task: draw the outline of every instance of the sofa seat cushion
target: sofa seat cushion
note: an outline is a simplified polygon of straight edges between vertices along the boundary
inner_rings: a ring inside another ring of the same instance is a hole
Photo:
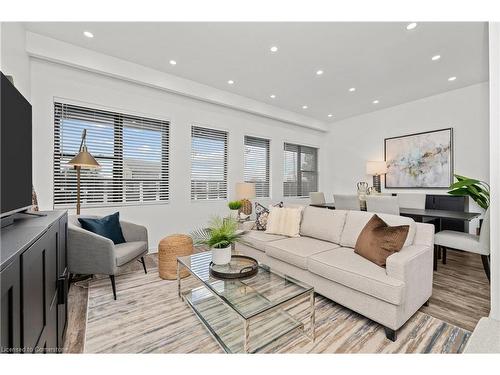
[[[248,245],[256,249],[260,250],[264,252],[265,250],[265,244],[272,241],[282,240],[288,238],[281,235],[269,234],[263,231],[252,230],[245,233],[242,237],[244,244]]]
[[[308,257],[315,254],[334,249],[339,247],[339,245],[329,242],[323,241],[309,237],[300,237],[298,238],[289,238],[268,243],[265,246],[265,251],[267,255],[303,269],[307,269],[308,265]]]
[[[485,249],[482,245],[479,240],[479,236],[472,234],[448,230],[437,232],[434,236],[435,244],[438,245],[454,249],[467,251],[483,255],[489,255],[489,249]]]
[[[139,256],[144,253],[148,251],[148,246],[146,241],[134,241],[132,242],[126,242],[121,244],[115,245],[116,265],[119,267]]]
[[[323,252],[311,256],[308,261],[308,270],[313,273],[348,287],[396,305],[402,305],[403,299],[405,285],[403,281],[388,276],[385,269],[358,255],[350,248],[342,247],[334,250]]]
[[[300,235],[307,236],[314,238],[339,244],[346,217],[347,211],[341,210],[332,210],[309,206],[304,210],[300,228]]]
[[[348,211],[346,217],[344,228],[340,240],[340,245],[346,247],[354,248],[358,238],[361,232],[370,219],[373,217],[374,213],[361,211]],[[413,244],[413,240],[416,232],[416,223],[412,218],[395,215],[385,214],[377,214],[388,226],[394,226],[409,225],[409,229],[408,234],[404,243],[405,247]]]

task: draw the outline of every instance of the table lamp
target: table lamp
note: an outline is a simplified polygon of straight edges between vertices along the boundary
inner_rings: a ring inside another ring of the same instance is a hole
[[[381,188],[380,175],[388,173],[387,172],[387,165],[385,161],[367,161],[366,166],[366,174],[374,176],[373,177],[373,186],[378,193],[382,192],[381,191]]]
[[[80,176],[81,168],[87,168],[91,169],[100,168],[99,164],[92,155],[88,152],[86,144],[86,129],[84,129],[82,133],[82,138],[81,143],[79,149],[79,153],[67,163],[72,166],[76,169],[77,173],[77,202],[76,211],[77,215],[80,215]]]
[[[255,183],[241,182],[243,183],[236,183],[236,199],[241,201],[242,204],[241,211],[244,215],[250,215],[252,212],[252,204],[249,199],[255,199],[256,195]]]

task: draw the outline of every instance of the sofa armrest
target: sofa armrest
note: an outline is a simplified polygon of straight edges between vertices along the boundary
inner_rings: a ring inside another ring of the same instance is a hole
[[[139,241],[143,241],[148,243],[148,236],[146,227],[138,224],[132,223],[125,221],[120,221],[120,226],[121,226],[124,237],[127,242]]]
[[[113,241],[107,238],[73,225],[68,225],[68,268],[69,272],[77,274],[102,274],[113,275],[117,269],[114,245]]]
[[[407,281],[408,277],[410,277],[413,272],[419,272],[430,265],[430,271],[432,271],[433,255],[431,247],[423,245],[410,245],[393,254],[386,259],[386,274],[402,281]]]
[[[404,300],[403,305],[405,310],[412,313],[420,308],[432,296],[433,276],[433,244],[431,245],[411,245],[388,257],[386,263],[386,273],[391,277],[404,281],[405,285]]]

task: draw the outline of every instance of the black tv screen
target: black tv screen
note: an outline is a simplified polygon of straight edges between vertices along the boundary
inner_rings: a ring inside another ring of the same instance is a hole
[[[0,86],[0,98],[1,106],[0,110],[1,166],[1,217],[19,211],[31,205],[32,197],[32,110],[30,104],[4,75],[0,72],[1,77]]]

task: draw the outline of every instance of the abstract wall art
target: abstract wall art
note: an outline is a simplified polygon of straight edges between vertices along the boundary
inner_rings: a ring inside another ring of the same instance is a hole
[[[385,188],[448,188],[453,181],[453,128],[437,130],[385,139],[385,159],[387,163],[388,169],[385,179]]]

